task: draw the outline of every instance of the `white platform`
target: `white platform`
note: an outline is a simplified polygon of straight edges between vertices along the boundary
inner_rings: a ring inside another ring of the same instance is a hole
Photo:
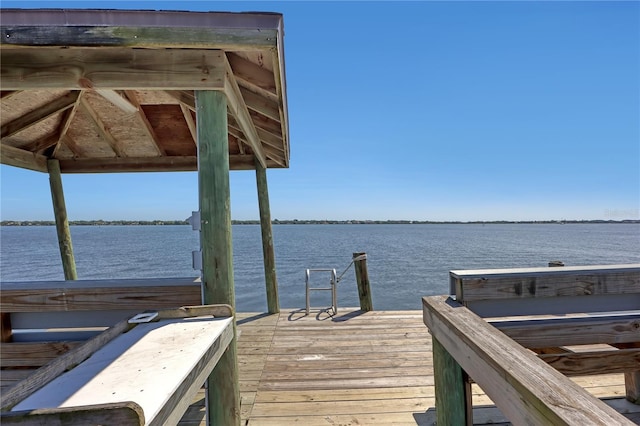
[[[13,407],[13,411],[81,406],[129,401],[133,401],[143,408],[146,424],[177,422],[191,402],[194,395],[204,382],[233,337],[233,318],[194,317],[190,318],[165,320],[137,325],[132,330],[117,337],[76,367],[58,377]]]

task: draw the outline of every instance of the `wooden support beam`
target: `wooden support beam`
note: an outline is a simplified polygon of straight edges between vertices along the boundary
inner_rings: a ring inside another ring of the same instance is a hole
[[[231,230],[228,138],[227,133],[227,98],[224,93],[212,91],[197,91],[195,95],[197,116],[199,199],[201,219],[201,245],[203,261],[203,296],[205,304],[226,304],[235,307]],[[208,423],[214,425],[240,426],[240,401],[237,356],[236,334],[234,328],[234,338],[208,379]]]
[[[261,233],[262,237],[263,257],[268,311],[271,314],[280,312],[278,293],[278,287],[273,240],[267,180],[266,170],[258,160],[255,161],[258,200],[260,215]]]
[[[633,371],[627,371],[624,373],[625,385],[626,399],[631,402],[637,405],[640,405],[640,362],[638,362],[635,369],[630,369]],[[638,341],[612,345],[622,350],[631,349],[640,349],[640,338]]]
[[[366,260],[366,253],[353,253],[353,260],[360,303],[360,309],[363,311],[372,311],[373,309],[372,298]]]
[[[116,157],[126,157],[126,155],[122,142],[116,139],[112,134],[94,109],[93,109],[83,97],[80,102],[80,107],[84,113],[88,115],[95,125],[97,131],[106,141],[112,149]]]
[[[152,49],[106,48],[100,49],[82,48],[61,49],[57,48],[33,50],[29,48],[1,49],[0,54],[2,78],[0,82],[1,90],[30,89],[65,89],[70,90],[97,89],[126,90],[130,89],[181,90],[192,90],[196,89],[223,90],[226,71],[226,59],[224,52],[216,50],[182,49]]]
[[[0,144],[0,163],[31,170],[43,172],[47,172],[47,157],[17,148],[3,144]]]
[[[1,137],[3,138],[8,137],[40,122],[55,114],[73,106],[78,98],[79,94],[79,91],[72,91],[37,109],[29,112],[5,124],[1,128]]]
[[[82,158],[87,156],[84,148],[79,145],[75,140],[68,135],[66,135],[61,139],[60,143],[64,144],[70,151],[74,154],[75,158]]]
[[[68,110],[63,118],[59,127],[58,134],[58,140],[51,156],[53,159],[56,156],[61,144],[64,140],[68,142],[68,131],[72,123],[79,108],[80,102],[82,101],[84,92],[81,90],[73,108]],[[73,141],[66,144],[72,151],[74,155],[79,156],[84,154],[83,150],[78,149],[74,152],[72,147]]]
[[[54,134],[50,134],[46,135],[41,138],[27,144],[21,146],[21,149],[28,151],[37,153],[53,146],[57,144],[59,140],[58,132]]]
[[[183,116],[188,127],[194,143],[197,147],[197,128],[195,120],[191,114],[191,110],[185,105],[181,103],[180,106]]]
[[[144,172],[173,172],[194,171],[198,170],[197,156],[170,156],[166,157],[142,157],[88,159],[80,158],[59,160],[62,173],[121,173]],[[255,165],[253,157],[248,155],[229,155],[229,169],[234,170],[255,170]],[[278,163],[267,158],[267,165],[271,168],[283,167]],[[44,163],[44,168],[38,171],[46,171],[46,156],[38,156]],[[7,164],[4,157],[5,147],[2,146],[3,163]],[[14,147],[13,150],[25,152]],[[33,158],[34,154],[26,153]]]
[[[637,405],[640,405],[640,371],[634,371],[630,372],[625,372],[625,383],[626,399],[631,402]]]
[[[139,106],[131,102],[122,96],[121,94],[114,90],[108,89],[95,89],[95,92],[110,102],[124,112],[128,114],[133,114],[139,111]]]
[[[452,425],[460,426],[465,425],[472,426],[472,402],[471,383],[467,379],[466,374],[455,360],[446,350],[435,337],[432,336],[433,356],[437,425]]]
[[[166,155],[166,151],[162,147],[156,134],[154,130],[138,100],[135,92],[130,90],[125,92],[126,96],[131,103],[135,107],[135,111],[134,113],[142,125],[142,127],[147,134],[149,138],[153,141],[153,145],[156,149],[158,155],[162,156]]]
[[[255,156],[263,167],[267,167],[266,159],[260,138],[258,136],[254,123],[245,103],[230,66],[228,62],[226,63],[227,73],[225,77],[225,87],[224,91],[228,102],[228,107],[232,114],[236,119],[240,127],[251,147]]]
[[[562,425],[601,424],[632,425],[630,421],[538,358],[535,354],[524,348],[483,320],[477,315],[456,301],[446,296],[423,297],[423,318],[432,335],[474,380],[496,404],[505,416],[514,424],[547,424]]]
[[[50,183],[54,213],[59,246],[62,262],[64,274],[66,280],[77,280],[77,274],[70,231],[65,202],[62,184],[60,166],[58,160],[50,159],[47,163],[50,179]]]
[[[286,167],[288,166],[289,156],[289,133],[288,106],[285,71],[284,60],[284,33],[283,22],[281,19],[278,24],[279,31],[278,32],[277,45],[276,49],[272,52],[272,60],[276,86],[276,92],[278,95],[278,103],[280,119],[278,120],[281,126],[282,144],[286,153],[285,158]]]

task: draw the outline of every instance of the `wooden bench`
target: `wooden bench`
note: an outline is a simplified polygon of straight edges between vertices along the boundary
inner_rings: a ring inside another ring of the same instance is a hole
[[[457,425],[472,424],[471,378],[483,389],[507,418],[516,424],[633,424],[601,401],[588,393],[565,376],[617,373],[624,373],[627,399],[638,404],[640,392],[640,265],[612,265],[608,266],[451,271],[451,296],[435,296],[423,298],[424,321],[432,335],[438,424]]]
[[[84,342],[120,322],[146,310],[164,309],[201,304],[201,283],[195,278],[161,278],[157,279],[57,281],[41,282],[4,282],[0,284],[0,326],[2,341],[0,345],[1,389],[3,396],[12,388],[35,372],[39,368],[78,347]]]

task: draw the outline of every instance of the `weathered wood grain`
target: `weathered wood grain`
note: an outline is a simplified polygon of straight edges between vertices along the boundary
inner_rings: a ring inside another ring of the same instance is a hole
[[[0,130],[1,136],[3,138],[8,137],[28,127],[38,123],[53,115],[65,110],[73,106],[78,98],[80,92],[76,91],[72,91],[39,108],[29,112],[3,125]]]
[[[224,92],[227,98],[228,105],[228,109],[235,118],[253,151],[254,155],[263,167],[267,165],[264,151],[253,120],[243,98],[235,77],[227,60],[225,63],[226,71],[224,86]]]
[[[539,355],[539,358],[551,365],[563,374],[568,376],[579,375],[609,374],[630,372],[640,368],[640,349],[624,349],[620,350],[587,352],[556,354],[549,354]]]
[[[457,302],[443,296],[423,297],[424,311],[424,321],[432,333],[461,366],[488,394],[512,422],[525,424],[532,421],[541,424],[632,424],[624,418],[542,361]]]
[[[203,287],[203,301],[207,304],[226,304],[235,307],[231,229],[229,174],[229,152],[227,132],[227,100],[224,93],[212,91],[196,91],[195,95],[197,119],[199,203],[201,218],[201,230],[200,241],[203,263],[202,275]],[[208,380],[208,419],[211,424],[232,425],[240,426],[240,403],[237,358],[237,343],[235,335],[227,350],[214,369]]]
[[[47,384],[63,372],[75,365],[79,364],[101,347],[131,327],[126,321],[122,321],[104,332],[93,338],[84,344],[68,352],[63,357],[59,357],[29,376],[29,380],[25,380],[18,383],[7,392],[0,395],[0,406],[3,411],[11,408],[20,401]]]
[[[0,346],[0,366],[4,368],[7,367],[40,367],[80,345],[80,342],[44,342],[42,343],[2,343]]]
[[[59,49],[54,48],[37,50],[26,48],[4,49],[0,51],[2,74],[2,90],[23,89],[65,89],[69,90],[96,89],[126,90],[133,89],[176,90],[193,90],[200,89],[223,90],[226,71],[224,53],[218,50],[180,49],[168,49],[154,50],[104,47],[100,49],[80,48]]]
[[[3,282],[0,288],[0,312],[41,312],[109,310],[126,308],[144,310],[152,308],[171,308],[184,305],[197,305],[201,303],[200,283],[194,278],[161,278],[157,279],[139,279],[56,281],[42,282]]]
[[[256,158],[256,181],[261,230],[261,234],[266,293],[267,297],[267,311],[272,314],[280,312],[278,293],[278,284],[276,272],[275,254],[273,240],[269,198],[266,168]]]
[[[437,417],[438,424],[455,425],[472,425],[472,414],[471,387],[465,372],[456,361],[439,342],[434,335],[433,342],[434,380],[435,388],[435,401],[438,408]]]
[[[0,162],[4,164],[40,172],[47,172],[47,157],[21,149],[10,146],[1,143],[0,148]]]
[[[463,303],[488,299],[534,298],[564,296],[587,296],[621,294],[636,294],[640,285],[640,265],[606,265],[604,266],[545,268],[529,268],[519,269],[454,271],[450,272],[452,282],[455,286],[455,292],[457,299]]]
[[[523,346],[529,348],[533,348],[576,345],[603,344],[613,344],[640,341],[640,311],[636,312],[627,312],[579,316],[575,317],[567,316],[561,316],[538,319],[524,317],[520,320],[502,321],[490,321],[488,322]]]
[[[76,269],[73,247],[67,213],[59,162],[55,159],[50,159],[46,161],[49,174],[50,187],[59,248],[64,274],[66,280],[77,280],[78,276]],[[78,96],[75,91],[75,98],[72,98],[74,103]]]

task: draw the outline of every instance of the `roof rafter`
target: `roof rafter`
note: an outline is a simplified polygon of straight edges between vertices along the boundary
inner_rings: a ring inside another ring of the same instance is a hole
[[[240,87],[240,91],[248,108],[274,120],[279,121],[280,119],[280,115],[277,103],[268,98],[263,97],[243,87]]]
[[[261,141],[258,135],[250,114],[245,103],[235,78],[232,70],[228,61],[226,61],[227,72],[225,76],[224,92],[227,98],[228,103],[228,107],[237,121],[256,157],[262,166],[266,168],[267,164],[265,155]]]
[[[162,147],[156,134],[143,109],[140,104],[134,91],[126,90],[125,94],[128,99],[135,108],[135,114],[137,118],[142,124],[145,131],[149,137],[152,141],[158,155],[166,155],[166,151]]]
[[[117,157],[126,157],[126,155],[123,148],[122,143],[115,139],[113,135],[110,132],[107,127],[97,114],[95,110],[90,106],[84,98],[82,98],[79,105],[83,112],[89,116],[95,125],[97,129],[99,134],[105,139],[110,146]]]
[[[183,116],[188,127],[194,143],[197,148],[197,128],[196,123],[191,113],[191,109],[183,103],[180,103],[180,106]]]
[[[42,121],[53,115],[65,110],[74,105],[79,95],[79,91],[72,91],[53,101],[19,117],[7,123],[1,127],[0,133],[2,138],[8,137]]]
[[[60,146],[60,144],[63,138],[68,135],[68,131],[78,110],[78,107],[83,97],[84,92],[81,91],[72,109],[68,110],[63,119],[59,128],[58,136],[58,140],[51,157],[55,157],[56,154]],[[75,151],[74,154],[77,155]]]
[[[278,100],[277,91],[274,79],[273,74],[267,70],[233,53],[228,53],[227,58],[235,75],[239,85],[262,96],[277,102]]]
[[[82,147],[72,138],[68,135],[63,135],[57,145],[63,144],[73,153],[76,158],[81,157],[85,157],[86,154]]]
[[[95,89],[95,92],[116,106],[124,112],[128,114],[132,114],[139,111],[139,105],[135,105],[127,99],[122,96],[117,91],[109,89]]]

